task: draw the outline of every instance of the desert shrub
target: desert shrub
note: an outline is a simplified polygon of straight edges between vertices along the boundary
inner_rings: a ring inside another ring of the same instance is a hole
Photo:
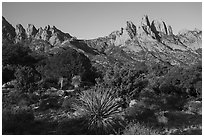
[[[16,73],[15,71],[15,76],[17,81],[16,88],[20,90],[22,93],[29,92],[31,93],[36,90],[37,87],[36,82],[40,80],[40,74],[34,69],[30,67],[24,66],[25,67],[21,67],[17,68]]]
[[[43,111],[49,109],[56,109],[60,108],[61,104],[59,97],[50,97],[48,96],[47,98],[43,99],[42,98],[39,105],[39,109]]]
[[[94,79],[91,68],[92,67],[89,59],[83,54],[73,49],[69,48],[67,48],[67,49],[61,52],[56,54],[48,59],[44,68],[45,72],[44,76],[57,78],[62,77],[67,78],[69,81],[75,75],[80,75],[82,79],[82,81],[93,81]]]
[[[76,101],[76,97],[65,97],[63,100],[62,107],[63,109],[68,110],[72,110],[73,106],[73,105]]]
[[[34,120],[34,115],[31,109],[27,108],[21,108],[15,107],[13,108],[6,108],[2,110],[2,133],[5,134],[29,134],[29,131],[31,127],[32,129],[32,124]]]
[[[40,88],[44,88],[47,89],[51,87],[55,87],[55,88],[59,87],[58,80],[57,78],[50,78],[48,77],[43,80],[42,81],[42,82],[38,84]]]
[[[14,65],[30,65],[36,63],[35,57],[34,59],[31,55],[30,56],[31,51],[27,45],[26,47],[20,44],[16,44],[12,45],[12,44],[10,45],[3,45],[2,48],[2,64],[3,66],[7,64]]]
[[[142,122],[151,122],[155,120],[155,114],[154,116],[155,111],[150,109],[145,106],[141,104],[137,104],[137,105],[132,106],[134,107],[129,107],[125,109],[125,116],[128,121],[136,120]]]
[[[8,93],[3,95],[2,102],[2,106],[3,108],[7,108],[8,106],[19,105],[26,105],[30,104],[30,100],[28,95],[23,93],[18,90],[11,90],[13,91],[8,91]]]
[[[88,91],[86,91],[82,92],[79,97],[79,103],[74,106],[75,110],[79,111],[80,115],[86,119],[87,121],[87,125],[89,132],[89,134],[112,134],[117,132],[117,130],[123,126],[123,121],[121,116],[120,115],[119,105],[116,102],[114,97],[113,92],[111,89],[107,89],[103,87],[98,86],[93,89]]]
[[[145,107],[155,111],[162,110],[162,111],[173,110],[182,110],[182,109],[185,104],[187,100],[186,97],[180,96],[176,94],[172,94],[158,93],[151,89],[145,88],[147,89],[143,89],[139,97],[139,103],[143,102],[142,103]]]
[[[142,89],[148,85],[148,81],[145,77],[145,75],[147,72],[148,71],[144,68],[146,67],[138,67],[137,69],[137,66],[133,67],[129,66],[129,67],[125,65],[121,66],[120,66],[116,64],[114,67],[109,68],[106,72],[105,76],[103,78],[104,83],[109,87],[114,88],[115,88],[116,92],[116,95],[119,97],[123,97],[128,99],[128,100],[132,99],[137,98]]]
[[[131,122],[126,128],[123,132],[124,135],[159,135],[159,131],[156,130],[144,125],[139,123],[140,122],[134,123]]]
[[[202,92],[201,87],[202,85],[200,84],[202,80],[202,68],[201,64],[196,64],[187,68],[183,68],[175,67],[170,70],[165,76],[160,79],[160,84],[159,88],[162,93],[172,94],[176,94],[180,96],[180,95],[184,96],[195,97],[200,97]]]
[[[162,76],[166,74],[167,74],[170,69],[170,66],[162,64],[158,63],[160,64],[156,63],[154,64],[152,64],[149,69],[149,73],[151,73],[155,75],[156,76]]]

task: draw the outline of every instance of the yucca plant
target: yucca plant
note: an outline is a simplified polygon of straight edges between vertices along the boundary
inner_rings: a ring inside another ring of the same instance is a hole
[[[119,128],[123,127],[124,122],[122,117],[121,114],[121,110],[119,110],[119,104],[115,101],[114,94],[113,90],[104,88],[97,85],[94,89],[82,92],[79,97],[79,103],[74,105],[75,110],[79,111],[80,114],[84,117],[85,117],[87,126],[89,133],[87,134],[113,134],[117,132],[118,132]]]

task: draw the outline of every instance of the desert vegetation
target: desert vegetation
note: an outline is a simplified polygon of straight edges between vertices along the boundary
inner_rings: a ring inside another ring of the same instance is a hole
[[[122,63],[116,63],[105,66],[105,69],[100,66],[95,65],[83,54],[71,48],[67,48],[62,52],[52,55],[38,53],[29,49],[29,45],[23,44],[13,44],[3,43],[2,52],[2,69],[3,85],[2,94],[3,98],[2,103],[2,108],[3,124],[2,128],[3,134],[99,134],[135,135],[170,134],[201,134],[202,102],[202,67],[200,63],[185,67],[171,66],[163,64],[158,64],[148,65],[144,63],[135,62],[134,64]],[[61,77],[61,83],[58,81]]]

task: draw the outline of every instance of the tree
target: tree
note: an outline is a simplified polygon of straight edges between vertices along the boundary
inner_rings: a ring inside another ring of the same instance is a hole
[[[44,74],[46,77],[57,78],[57,79],[61,77],[66,78],[70,81],[73,76],[77,75],[81,76],[83,82],[84,81],[88,80],[92,80],[94,79],[92,75],[91,64],[89,59],[83,54],[73,49],[69,48],[68,47],[65,51],[55,54],[54,56],[49,58],[46,63],[44,70],[45,70]]]
[[[17,82],[16,87],[23,93],[28,93],[26,92],[32,93],[37,87],[36,82],[40,80],[40,74],[34,69],[30,67],[25,66],[23,67],[19,67],[15,73],[15,75]]]
[[[8,64],[13,65],[30,65],[36,62],[35,57],[34,59],[31,55],[30,57],[31,49],[30,51],[29,47],[22,46],[21,44],[13,44],[15,45],[11,44],[7,44],[9,45],[3,45],[2,48],[2,65],[4,66]]]

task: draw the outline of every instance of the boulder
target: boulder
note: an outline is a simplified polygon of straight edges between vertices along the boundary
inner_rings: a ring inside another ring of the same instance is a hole
[[[5,83],[2,85],[2,88],[14,88],[15,84],[16,84],[16,80],[12,80],[12,81]]]
[[[202,101],[190,101],[185,105],[185,109],[189,112],[196,114],[202,115]]]
[[[137,100],[131,100],[129,104],[129,107],[132,107],[137,104]]]

